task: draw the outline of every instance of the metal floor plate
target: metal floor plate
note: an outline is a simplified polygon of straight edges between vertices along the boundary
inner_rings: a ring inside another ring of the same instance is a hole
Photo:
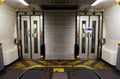
[[[50,71],[45,71],[45,69],[41,70],[43,69],[31,69],[33,70],[29,70],[24,73],[19,79],[50,79],[51,75]]]
[[[56,72],[58,73],[53,73],[52,78],[53,79],[68,79],[68,75],[67,72],[60,73]]]
[[[97,76],[97,75],[94,71],[86,69],[81,69],[83,70],[78,69],[80,70],[75,70],[71,72],[69,72],[68,77],[69,75],[69,79],[101,79],[101,78]]]
[[[101,77],[103,78],[101,79],[120,79],[120,72],[115,71],[111,70],[96,70],[96,73]]]

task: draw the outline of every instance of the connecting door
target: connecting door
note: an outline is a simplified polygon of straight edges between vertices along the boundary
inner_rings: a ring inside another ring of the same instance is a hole
[[[40,26],[41,22],[40,24],[41,20],[40,22],[40,16],[22,16],[21,19],[21,28],[22,42],[22,55],[24,56],[21,56],[25,59],[39,59],[40,57],[40,28],[41,24]]]
[[[80,45],[79,43],[80,47],[80,53],[79,54],[80,58],[85,59],[96,59],[97,57],[97,52],[98,38],[98,29],[99,23],[98,25],[99,17],[97,16],[80,16],[80,21],[79,19],[80,23]]]

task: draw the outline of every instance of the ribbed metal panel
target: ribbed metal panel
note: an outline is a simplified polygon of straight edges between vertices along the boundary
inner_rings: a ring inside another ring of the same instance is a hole
[[[44,15],[44,22],[45,38],[45,45],[46,49],[45,51],[46,55],[46,59],[50,60],[51,59],[56,60],[71,59],[69,60],[74,59],[74,52],[75,36],[75,12],[45,12]]]

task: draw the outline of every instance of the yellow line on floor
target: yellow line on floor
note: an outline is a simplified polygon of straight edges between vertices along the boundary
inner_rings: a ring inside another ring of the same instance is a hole
[[[83,64],[87,65],[90,65],[96,61],[94,60],[89,60]]]
[[[68,63],[68,65],[75,65],[81,62],[80,60],[78,60]]]
[[[33,65],[35,66],[31,66],[23,69],[23,70],[27,70],[35,68],[45,68],[45,66],[41,65]]]
[[[40,60],[39,62],[45,65],[52,65],[52,63],[46,61],[42,61]]]
[[[105,69],[104,64],[104,63],[100,61],[100,62],[97,63],[94,67],[97,69]]]
[[[16,63],[16,68],[21,68],[19,69],[24,68],[26,67],[26,66],[20,62],[18,63]]]
[[[38,64],[30,60],[29,60],[25,62],[28,63],[30,65],[36,65]]]
[[[72,67],[77,68],[83,68],[92,69],[93,71],[94,68],[88,66],[82,65],[76,65]]]
[[[74,66],[70,65],[48,65],[45,67],[53,68],[57,68],[62,67],[60,68],[64,67],[63,68],[65,67],[68,68],[72,68]]]
[[[65,63],[67,61],[54,61],[55,63],[60,65]]]

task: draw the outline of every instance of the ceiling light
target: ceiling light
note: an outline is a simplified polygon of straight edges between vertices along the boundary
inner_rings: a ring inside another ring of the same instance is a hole
[[[95,6],[99,4],[99,3],[103,1],[104,0],[97,0],[90,6]]]
[[[20,2],[26,6],[29,6],[29,4],[23,0],[19,0]]]

